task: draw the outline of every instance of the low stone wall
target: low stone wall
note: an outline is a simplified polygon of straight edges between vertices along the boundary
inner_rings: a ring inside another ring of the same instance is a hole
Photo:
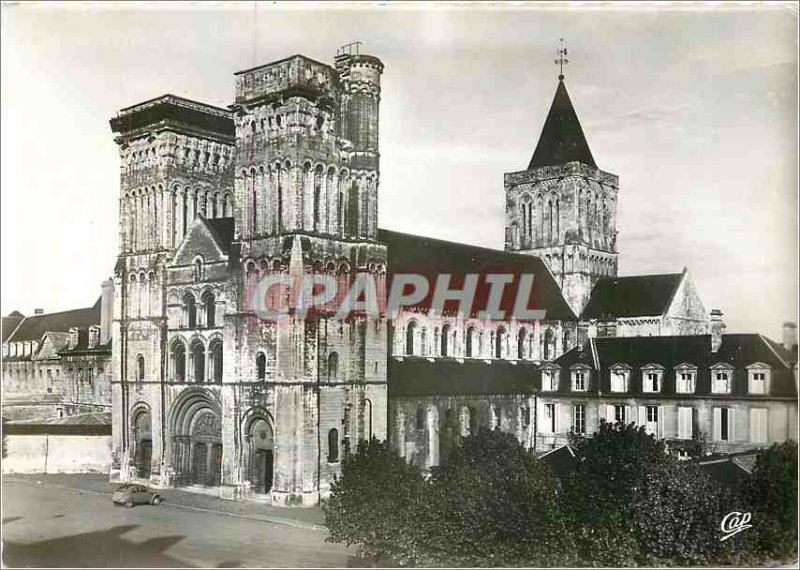
[[[71,435],[37,434],[24,435],[6,434],[4,439],[6,454],[2,461],[2,470],[3,474],[18,473],[109,473],[111,457],[111,435]]]

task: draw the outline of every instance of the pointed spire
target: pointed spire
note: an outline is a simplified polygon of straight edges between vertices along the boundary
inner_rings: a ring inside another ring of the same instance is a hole
[[[563,75],[560,75],[557,89],[537,145],[528,167],[530,169],[546,166],[554,166],[576,161],[597,168],[564,83]]]

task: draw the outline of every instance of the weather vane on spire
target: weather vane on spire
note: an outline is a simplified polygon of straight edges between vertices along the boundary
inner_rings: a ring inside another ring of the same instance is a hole
[[[563,38],[560,38],[560,46],[557,52],[557,58],[554,63],[559,65],[560,72],[559,76],[559,80],[564,80],[563,69],[563,65],[569,63],[569,60],[566,58],[567,54],[567,49],[564,45],[564,41]]]

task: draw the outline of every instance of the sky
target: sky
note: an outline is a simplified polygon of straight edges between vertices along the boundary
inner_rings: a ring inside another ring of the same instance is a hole
[[[64,310],[93,304],[114,267],[118,246],[119,159],[108,121],[121,108],[168,92],[224,107],[233,102],[234,72],[297,53],[330,63],[338,47],[355,40],[384,63],[380,117],[381,174],[379,224],[385,228],[502,249],[504,236],[503,173],[526,169],[558,83],[554,60],[559,38],[566,40],[570,62],[565,68],[566,83],[598,167],[619,176],[618,241],[620,275],[679,272],[687,266],[707,309],[722,309],[729,332],[760,332],[780,340],[783,321],[797,319],[798,231],[797,152],[797,4],[651,7],[516,3],[485,5],[408,4],[140,4],[3,4],[0,99],[2,236],[1,313]]]

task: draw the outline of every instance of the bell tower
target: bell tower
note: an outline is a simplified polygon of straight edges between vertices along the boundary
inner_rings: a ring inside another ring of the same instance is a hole
[[[235,103],[232,107],[236,128],[235,189],[236,198],[235,233],[241,260],[241,277],[236,314],[230,321],[235,344],[238,385],[225,386],[227,401],[242,402],[235,422],[244,421],[248,409],[261,410],[274,435],[273,477],[269,492],[275,504],[313,504],[326,495],[340,468],[340,458],[364,439],[386,437],[387,390],[386,379],[387,324],[385,314],[353,313],[342,319],[336,310],[353,283],[367,277],[376,285],[378,299],[385,299],[386,246],[377,241],[377,205],[379,170],[378,121],[382,64],[378,58],[358,53],[357,43],[340,50],[331,66],[299,54],[237,73]],[[290,307],[274,319],[261,319],[253,305],[259,283],[269,277],[289,277],[294,281],[311,276],[332,278],[336,284],[336,300],[303,312]],[[231,455],[222,471],[233,474],[229,482],[248,492],[248,474]],[[257,373],[258,354],[269,354],[265,375]]]
[[[543,259],[559,283],[565,298],[578,317],[588,301],[592,288],[600,277],[617,276],[616,219],[618,188],[618,177],[597,167],[565,85],[563,70],[567,48],[561,47],[556,62],[561,68],[555,95],[534,152],[526,170],[504,174],[504,185],[506,200],[506,250],[534,255]]]

